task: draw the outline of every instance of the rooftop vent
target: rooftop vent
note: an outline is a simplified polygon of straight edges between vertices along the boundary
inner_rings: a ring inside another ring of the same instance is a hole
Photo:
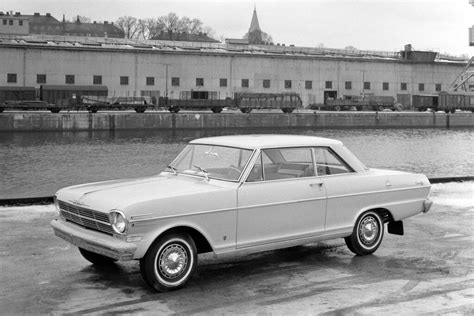
[[[108,21],[104,21],[104,24],[107,25],[108,23]]]
[[[20,16],[20,12],[15,12],[15,16]]]
[[[50,13],[46,13],[46,17],[51,17],[51,14]]]
[[[40,13],[35,12],[34,15],[35,16],[40,16]]]
[[[0,16],[3,16],[4,14],[4,12],[2,11],[0,11]]]

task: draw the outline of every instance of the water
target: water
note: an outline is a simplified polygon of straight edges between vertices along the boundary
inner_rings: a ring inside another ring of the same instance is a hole
[[[0,133],[0,198],[43,196],[50,196],[59,188],[75,184],[112,179],[144,176],[157,174],[170,162],[189,140],[200,137],[228,134],[257,133],[285,133],[311,135],[339,139],[369,167],[395,169],[423,173],[430,177],[455,176],[474,176],[474,129],[351,129],[335,130],[273,129],[252,131],[247,129],[243,131],[151,131],[117,131],[30,133]]]

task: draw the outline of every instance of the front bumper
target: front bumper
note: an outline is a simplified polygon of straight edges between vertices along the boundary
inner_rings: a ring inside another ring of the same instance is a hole
[[[433,203],[434,202],[430,199],[428,198],[427,197],[423,203],[423,213],[427,213],[430,209]]]
[[[134,253],[137,248],[137,244],[129,243],[101,233],[83,228],[74,224],[62,221],[58,219],[54,219],[50,224],[54,231],[55,235],[63,239],[76,246],[87,250],[96,253],[118,260],[132,260]]]

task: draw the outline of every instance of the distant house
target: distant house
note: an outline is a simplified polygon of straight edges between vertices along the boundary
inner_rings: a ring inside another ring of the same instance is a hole
[[[95,22],[91,23],[85,23],[81,22],[79,18],[74,22],[63,22],[64,26],[64,35],[75,36],[84,36],[101,37],[120,38],[124,38],[124,33],[122,30],[115,26],[113,22],[109,23],[106,20],[102,23]]]
[[[201,42],[215,43],[219,43],[220,42],[208,36],[207,35],[206,33],[202,33],[194,34],[182,32],[161,32],[160,34],[150,39],[155,40],[180,41]]]
[[[19,12],[14,13],[12,12],[0,12],[0,34],[15,35],[26,35],[35,34],[54,35],[77,36],[105,37],[116,38],[124,38],[124,32],[112,23],[105,22],[101,23],[94,22],[92,23],[84,23],[79,20],[79,18],[74,22],[66,22],[63,16],[63,21],[60,21],[55,18],[49,13],[42,15],[39,13],[35,13],[32,15],[23,15]]]

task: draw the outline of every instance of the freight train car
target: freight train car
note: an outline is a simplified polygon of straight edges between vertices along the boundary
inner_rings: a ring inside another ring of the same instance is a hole
[[[474,112],[474,93],[462,92],[451,92],[443,91],[439,93],[439,97],[437,110],[441,110],[447,112],[455,113],[456,109]]]
[[[48,103],[56,105],[56,107],[51,109],[52,113],[57,113],[63,109],[75,109],[82,104],[82,96],[98,96],[107,97],[108,93],[108,88],[105,86],[90,86],[56,85],[42,85],[40,88],[40,100]]]
[[[159,98],[159,105],[166,108],[173,113],[178,113],[181,109],[196,110],[210,109],[215,113],[219,113],[225,108],[237,108],[243,113],[249,113],[255,109],[279,109],[286,113],[291,113],[296,109],[302,107],[302,102],[298,93],[248,93],[246,92],[234,93],[234,98],[216,99],[214,94],[203,94],[202,91],[198,94],[190,94],[183,92],[181,94],[182,99],[177,99]]]
[[[403,109],[403,105],[395,102],[395,98],[391,96],[387,96],[367,95],[363,96],[345,95],[343,99],[327,99],[325,105],[320,107],[321,109],[337,111],[346,110],[351,110],[355,109],[358,111],[367,110],[382,111],[386,109],[401,111]]]
[[[436,95],[413,95],[413,107],[419,111],[425,111],[430,108],[433,111],[443,111],[446,113],[455,113],[456,110],[461,110],[474,112],[474,93],[466,92],[443,91]]]

